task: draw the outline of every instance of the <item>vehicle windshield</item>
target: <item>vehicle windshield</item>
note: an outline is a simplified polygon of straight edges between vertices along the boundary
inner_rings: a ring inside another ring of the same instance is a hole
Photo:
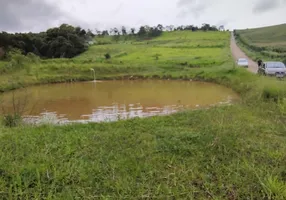
[[[247,59],[241,58],[242,59],[238,59],[238,62],[247,62]]]
[[[281,62],[270,62],[266,64],[267,68],[285,68],[285,65]]]

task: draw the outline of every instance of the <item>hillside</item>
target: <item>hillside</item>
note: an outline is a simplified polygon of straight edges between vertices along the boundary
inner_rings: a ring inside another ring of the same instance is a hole
[[[95,38],[95,41],[108,41],[107,44],[101,45],[96,44],[92,46],[84,53],[74,58],[70,59],[66,58],[41,60],[34,57],[27,57],[17,54],[13,56],[12,61],[0,64],[0,84],[1,82],[0,90],[4,91],[7,90],[11,77],[16,80],[16,86],[42,83],[84,80],[88,80],[92,79],[90,68],[94,69],[96,73],[96,77],[104,79],[113,77],[115,78],[124,75],[132,75],[161,76],[175,74],[178,76],[184,76],[190,73],[194,75],[203,68],[219,66],[229,61],[230,57],[229,46],[229,40],[230,36],[228,32],[203,32],[178,31],[174,32],[164,32],[162,36],[149,40],[141,40],[131,37],[122,37],[115,41],[112,36],[108,36]],[[110,58],[106,59],[104,54],[109,54]],[[18,76],[21,70],[21,76]]]
[[[228,32],[220,33],[222,32],[200,32],[178,31],[176,32],[164,32],[162,36],[149,40],[122,40],[118,42],[113,42],[112,44],[100,45],[94,45],[85,53],[77,58],[81,60],[91,60],[94,62],[101,62],[105,53],[109,53],[111,55],[111,59],[109,63],[120,64],[149,65],[173,65],[185,65],[191,67],[201,67],[213,65],[220,65],[228,60],[228,56],[227,50],[229,34]]]
[[[258,28],[241,30],[235,30],[236,39],[243,45],[251,51],[257,52],[256,53],[256,57],[261,57],[274,59],[282,59],[285,57],[286,53],[286,24],[280,24],[282,25],[278,25]]]
[[[258,76],[249,72],[245,69],[235,67],[230,52],[230,34],[226,32],[207,32],[175,31],[165,33],[152,39],[144,40],[133,37],[124,37],[116,38],[109,36],[94,39],[96,44],[89,47],[88,51],[70,59],[66,58],[42,60],[38,57],[30,55],[12,54],[10,61],[0,62],[0,90],[5,92],[16,88],[39,84],[93,80],[92,68],[95,72],[97,79],[171,79],[180,79],[190,83],[194,81],[205,81],[217,83],[229,87],[239,94],[241,98],[236,104],[212,107],[206,109],[188,110],[167,116],[159,116],[147,118],[137,118],[109,123],[58,125],[29,126],[19,123],[13,115],[4,115],[0,129],[0,199],[200,199],[286,199],[286,134],[286,100],[286,82],[272,78]],[[194,91],[186,89],[185,92],[195,96]],[[169,87],[171,95],[177,95]]]

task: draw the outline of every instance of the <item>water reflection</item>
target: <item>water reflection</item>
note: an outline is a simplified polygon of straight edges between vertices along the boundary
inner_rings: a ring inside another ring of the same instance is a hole
[[[165,106],[161,108],[157,107],[143,107],[140,103],[134,104],[136,105],[131,104],[127,106],[123,105],[114,104],[111,106],[102,106],[92,110],[92,114],[87,114],[81,115],[80,119],[76,120],[70,120],[62,114],[58,114],[55,112],[50,112],[46,111],[41,113],[40,116],[25,116],[24,119],[27,123],[38,124],[64,124],[76,122],[77,123],[100,122],[109,122],[127,119],[138,117],[142,118],[145,117],[157,116],[168,115],[191,107],[189,106],[177,105]],[[218,104],[231,104],[231,98],[227,101],[223,102],[219,102]],[[198,108],[201,106],[197,105],[194,107]],[[217,104],[212,104],[209,106],[214,106]]]
[[[125,105],[114,104],[111,106],[103,106],[92,110],[92,114],[85,114],[81,115],[80,119],[76,120],[70,120],[62,114],[58,114],[55,112],[49,112],[47,111],[43,112],[38,116],[30,116],[28,115],[24,116],[25,121],[29,123],[33,123],[38,124],[45,123],[58,124],[76,122],[84,123],[93,122],[108,122],[139,117],[147,117],[159,115],[166,115],[174,113],[190,106],[176,106],[178,105],[165,106],[161,108],[157,107],[144,107],[139,103],[136,104],[131,104],[127,106]]]

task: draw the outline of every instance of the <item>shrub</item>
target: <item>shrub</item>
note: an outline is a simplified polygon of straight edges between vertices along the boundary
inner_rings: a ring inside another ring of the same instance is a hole
[[[27,59],[28,58],[30,62],[35,63],[36,63],[40,62],[40,57],[36,55],[33,53],[29,52],[27,55]]]
[[[161,54],[156,53],[156,55],[155,53],[152,57],[156,58],[154,59],[157,60],[158,60],[161,55]]]
[[[183,62],[181,63],[180,64],[180,65],[185,66],[189,65],[188,64],[187,62]]]
[[[3,121],[3,125],[7,127],[15,127],[19,125],[21,123],[22,119],[20,115],[18,114],[8,114],[4,116]]]
[[[105,60],[106,58],[107,60],[111,58],[111,55],[108,53],[107,53],[103,56],[105,56]]]

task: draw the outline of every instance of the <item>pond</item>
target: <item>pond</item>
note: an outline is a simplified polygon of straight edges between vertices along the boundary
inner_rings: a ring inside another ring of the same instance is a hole
[[[7,113],[17,110],[24,114],[24,118],[26,122],[39,123],[45,121],[50,121],[54,123],[114,121],[121,119],[126,119],[134,117],[144,117],[170,114],[185,109],[196,109],[209,107],[214,105],[234,103],[240,97],[232,90],[223,86],[211,83],[190,81],[166,80],[138,80],[134,81],[126,80],[121,81],[83,82],[34,86],[5,93],[1,97],[1,108],[2,112]]]

